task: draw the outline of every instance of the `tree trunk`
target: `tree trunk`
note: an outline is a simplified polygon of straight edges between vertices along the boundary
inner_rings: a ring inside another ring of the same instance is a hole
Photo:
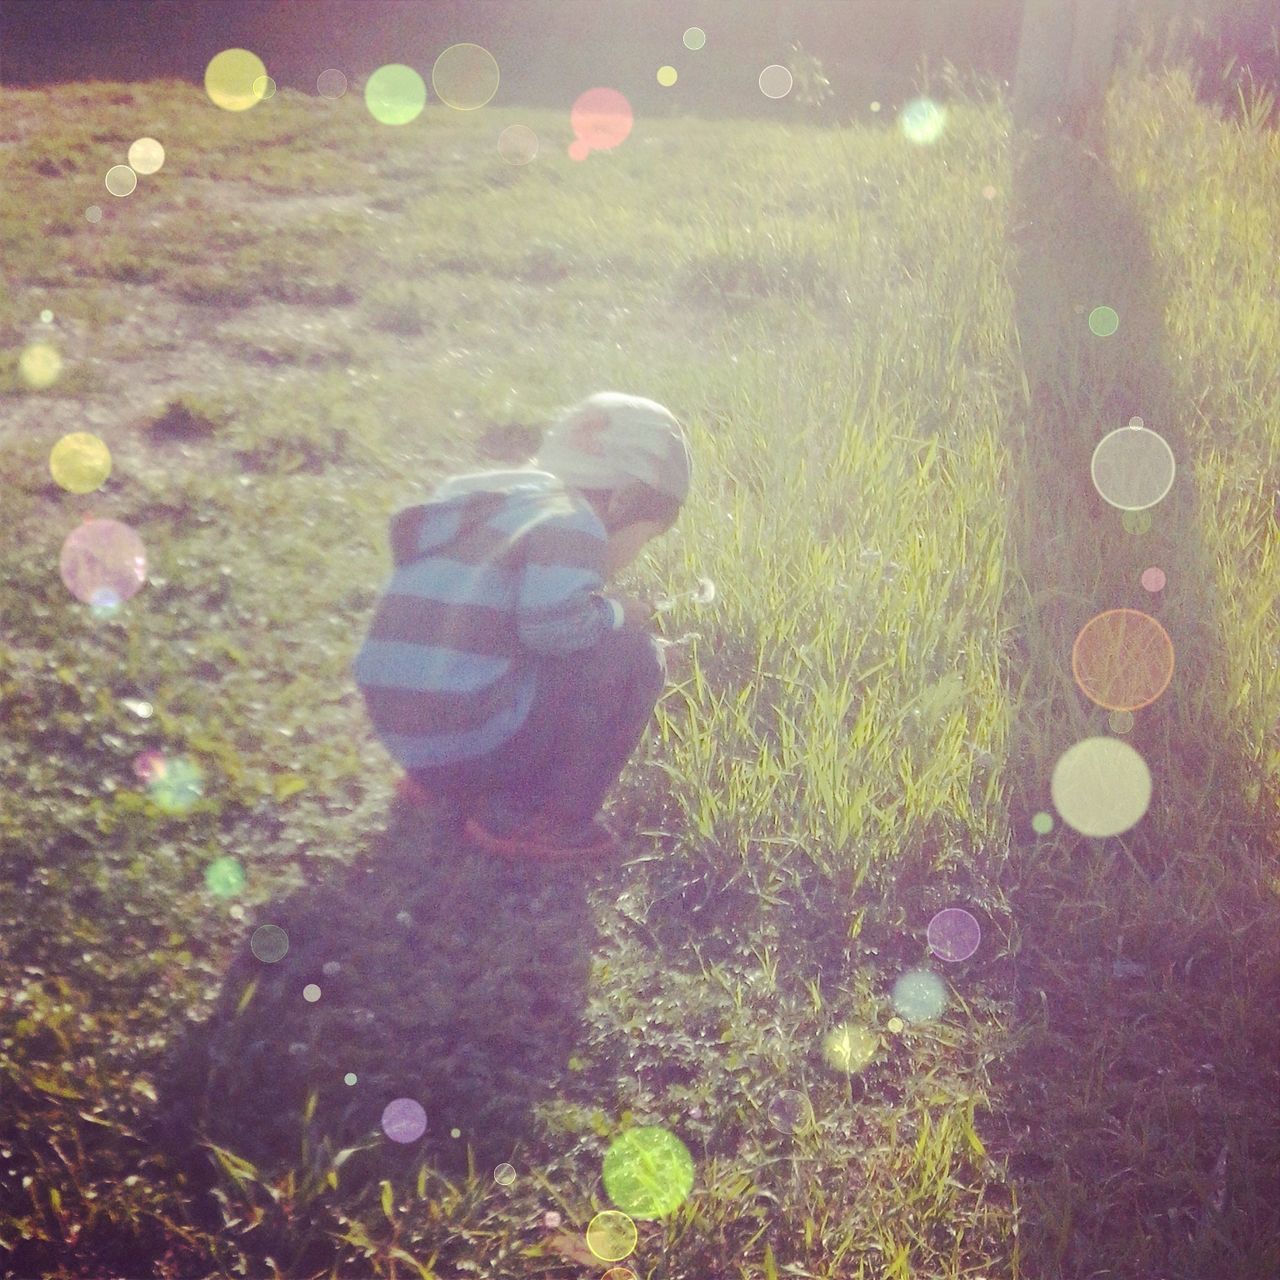
[[[1107,87],[1115,64],[1122,9],[1128,0],[1026,0],[1016,65],[1013,104],[1014,124],[1019,128],[1063,127],[1079,141],[1100,142],[1102,113]]]

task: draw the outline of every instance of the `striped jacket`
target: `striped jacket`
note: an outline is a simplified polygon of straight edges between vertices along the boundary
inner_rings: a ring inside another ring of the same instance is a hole
[[[484,472],[446,479],[426,503],[396,511],[389,522],[393,570],[351,669],[377,735],[391,755],[407,769],[446,765],[490,753],[519,730],[532,704],[538,655],[564,655],[591,647],[607,629],[622,626],[622,605],[602,595],[606,531],[593,509],[549,472],[528,469]]]

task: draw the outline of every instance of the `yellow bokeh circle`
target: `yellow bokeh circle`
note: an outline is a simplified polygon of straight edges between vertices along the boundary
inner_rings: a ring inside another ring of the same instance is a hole
[[[204,80],[206,92],[216,106],[229,111],[243,111],[251,108],[261,101],[262,95],[255,91],[255,82],[266,77],[266,66],[258,56],[243,48],[229,48],[215,55],[207,65]]]
[[[57,349],[47,343],[35,343],[25,348],[19,358],[19,373],[22,380],[32,389],[44,389],[55,383],[62,369],[62,359]]]
[[[1146,813],[1152,796],[1152,777],[1144,760],[1132,746],[1115,738],[1098,736],[1078,741],[1060,757],[1052,773],[1051,792],[1054,805],[1065,823],[1080,834],[1096,838],[1104,838],[1121,834],[1136,825]]]
[[[63,436],[51,450],[49,465],[52,477],[59,486],[72,493],[80,494],[96,491],[105,481],[111,472],[111,457],[109,449],[99,437],[87,432],[78,432]]]
[[[633,1220],[626,1213],[615,1210],[605,1210],[596,1214],[588,1224],[585,1234],[588,1247],[597,1257],[605,1261],[618,1261],[634,1252],[638,1238],[638,1231]]]
[[[110,193],[118,197],[125,197],[132,193],[137,187],[137,175],[129,165],[116,165],[109,170],[105,179],[105,184]]]
[[[128,152],[128,164],[138,174],[149,175],[158,171],[164,163],[164,148],[155,138],[144,137],[136,140],[131,145]]]
[[[854,1023],[844,1023],[832,1029],[824,1038],[822,1044],[822,1054],[827,1063],[835,1069],[852,1074],[862,1071],[873,1059],[879,1046],[879,1037],[866,1026]]]

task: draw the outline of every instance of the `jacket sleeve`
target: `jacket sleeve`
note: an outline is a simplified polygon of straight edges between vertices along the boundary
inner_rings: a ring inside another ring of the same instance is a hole
[[[594,645],[606,631],[622,627],[622,605],[602,594],[604,542],[585,516],[575,515],[549,516],[525,534],[516,616],[518,639],[523,646],[539,654],[558,655],[581,651]]]

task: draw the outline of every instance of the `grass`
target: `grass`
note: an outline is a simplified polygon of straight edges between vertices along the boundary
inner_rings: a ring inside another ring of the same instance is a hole
[[[1064,196],[1077,233],[1097,217],[1112,229],[1072,255],[1046,189],[1021,179],[1002,101],[957,92],[943,138],[915,148],[892,130],[640,121],[624,146],[574,165],[560,115],[491,110],[375,129],[355,94],[332,104],[287,94],[233,117],[179,83],[8,91],[11,180],[0,194],[0,253],[21,268],[0,298],[6,539],[0,592],[3,984],[0,1244],[15,1275],[581,1275],[584,1228],[606,1199],[599,1165],[610,1138],[635,1123],[671,1127],[695,1157],[695,1192],[668,1218],[638,1221],[637,1277],[1270,1277],[1280,1241],[1274,1198],[1278,899],[1277,453],[1275,135],[1221,122],[1198,105],[1184,71],[1150,75],[1134,64],[1112,86],[1107,172],[1047,166],[1099,184],[1097,208]],[[372,739],[347,669],[386,569],[385,518],[446,470],[480,465],[493,424],[529,424],[600,386],[632,390],[672,405],[692,435],[696,488],[678,525],[621,584],[650,595],[713,579],[715,607],[671,610],[671,684],[613,805],[638,836],[636,861],[593,899],[603,934],[568,1087],[541,1111],[544,1138],[505,1188],[485,1169],[352,1185],[335,1153],[276,1176],[216,1150],[222,1223],[199,1222],[164,1157],[141,1142],[156,1055],[177,1022],[207,1014],[248,910],[352,858],[383,817],[396,771]],[[1152,808],[1134,829],[1106,840],[1031,829],[1059,754],[1077,738],[1113,730],[1072,681],[1069,645],[1082,622],[1124,597],[1147,562],[1169,572],[1161,614],[1178,651],[1174,684],[1131,730],[1156,780]],[[1151,395],[1150,423],[1177,443],[1178,486],[1142,534],[1077,499],[1115,394]],[[96,620],[56,579],[61,540],[87,512],[130,521],[147,542],[150,582],[116,617]],[[942,1016],[892,1024],[894,981],[930,961],[924,927],[943,906],[967,905],[984,930],[973,960],[930,966],[948,981]],[[185,817],[168,816],[136,791],[132,755],[159,746],[192,754],[206,771],[205,795]],[[76,497],[49,483],[48,449],[89,420],[113,452],[113,475],[101,491]],[[1151,324],[1106,349],[1063,302],[1080,277]],[[57,386],[32,392],[17,377],[17,354],[48,305],[69,358]],[[164,138],[167,164],[124,201],[104,194],[100,176],[146,130]],[[871,1031],[874,1062],[850,1073],[823,1058],[822,1039],[848,1024]],[[508,123],[529,123],[543,142],[536,163],[511,170],[494,145]],[[174,324],[126,341],[113,334],[133,289]],[[204,866],[230,854],[246,868],[246,890],[230,902],[204,888]],[[143,380],[197,342],[212,352],[157,397]],[[784,1134],[769,1115],[784,1089],[806,1094],[814,1120]],[[121,699],[154,703],[144,722]]]

